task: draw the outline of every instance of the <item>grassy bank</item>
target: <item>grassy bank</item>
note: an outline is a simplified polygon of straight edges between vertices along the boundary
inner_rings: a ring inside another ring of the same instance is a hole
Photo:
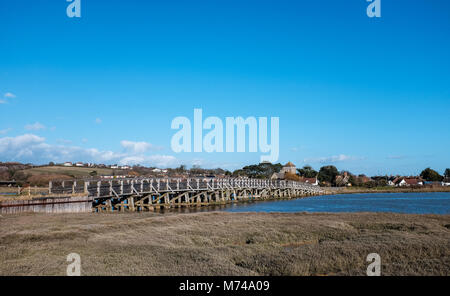
[[[23,173],[30,174],[34,176],[47,175],[61,175],[68,176],[73,178],[77,178],[90,177],[90,172],[95,171],[100,175],[112,175],[114,169],[104,168],[95,168],[73,167],[51,166],[47,166],[45,167],[40,167],[28,169],[22,171]]]
[[[219,213],[211,212],[188,214],[99,214],[39,215],[35,214],[0,217],[0,275],[64,275],[67,265],[66,256],[73,252],[81,254],[83,275],[364,275],[368,264],[364,260],[369,253],[376,252],[382,257],[382,275],[450,275],[450,216],[424,215],[408,215],[377,213],[333,214]]]

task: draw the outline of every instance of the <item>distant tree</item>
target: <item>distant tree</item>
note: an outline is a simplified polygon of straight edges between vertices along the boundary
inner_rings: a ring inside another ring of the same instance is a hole
[[[318,178],[320,182],[325,182],[335,185],[335,181],[336,177],[339,173],[336,167],[334,166],[323,166],[325,167],[321,167],[319,171]]]
[[[16,181],[17,182],[21,183],[25,183],[27,180],[31,175],[29,174],[27,174],[22,171],[15,171],[13,177],[12,175],[12,179]]]
[[[379,178],[381,179],[376,180],[376,186],[384,187],[388,185],[387,181],[385,180],[387,179],[383,179]]]
[[[273,164],[265,162],[257,165],[255,165],[245,166],[242,170],[247,177],[252,178],[269,178],[274,174],[272,173],[277,173],[281,170],[282,166],[281,164]]]
[[[300,181],[300,177],[296,174],[290,173],[286,173],[284,176],[285,180],[294,181]]]
[[[184,165],[180,165],[179,167],[175,169],[175,172],[179,174],[182,174],[186,172],[186,166]]]
[[[450,178],[450,168],[447,168],[445,171],[444,175],[446,178]]]
[[[430,168],[426,168],[428,169],[423,170],[420,175],[421,177],[422,178],[427,181],[442,181],[443,179],[443,178],[439,173],[435,171]]]
[[[49,162],[48,166],[55,166],[55,163],[53,162]]]
[[[353,186],[358,186],[361,184],[358,181],[357,177],[353,176],[355,175],[350,175],[349,179],[349,183]]]
[[[373,188],[377,186],[377,185],[376,181],[370,180],[372,181],[369,181],[363,184],[365,188],[366,187],[369,188]]]
[[[207,171],[203,169],[198,165],[193,165],[193,166],[189,171],[191,175],[199,175],[207,173],[205,172]]]
[[[302,176],[300,177],[311,178],[315,178],[318,174],[319,173],[312,168],[312,167],[307,165],[300,169],[297,169],[298,175]]]
[[[240,169],[236,170],[232,173],[233,178],[234,177],[242,177],[247,176],[244,170]]]

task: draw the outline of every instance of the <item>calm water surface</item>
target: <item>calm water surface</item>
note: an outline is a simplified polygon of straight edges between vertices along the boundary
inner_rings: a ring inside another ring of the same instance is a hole
[[[323,196],[318,196],[307,198],[281,201],[259,202],[240,204],[235,204],[222,210],[230,212],[389,212],[400,213],[423,214],[450,214],[450,193],[383,193],[361,194],[346,194]]]

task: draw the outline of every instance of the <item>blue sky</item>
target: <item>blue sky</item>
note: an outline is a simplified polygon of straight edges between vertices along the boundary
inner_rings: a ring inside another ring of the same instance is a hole
[[[357,173],[376,174],[416,174],[429,165],[441,172],[450,165],[450,138],[448,132],[450,101],[450,2],[443,0],[382,0],[382,15],[380,19],[368,18],[366,12],[367,2],[363,0],[281,1],[154,1],[82,0],[82,18],[73,20],[66,15],[67,1],[61,0],[0,1],[0,161],[18,161],[38,163],[53,161],[90,161],[112,163],[141,162],[146,165],[171,166],[182,164],[232,169],[259,162],[261,153],[173,153],[169,143],[175,131],[170,129],[171,120],[178,116],[193,117],[193,108],[202,108],[205,116],[280,117],[280,162],[292,161],[298,166],[309,164],[316,168],[328,164]]]

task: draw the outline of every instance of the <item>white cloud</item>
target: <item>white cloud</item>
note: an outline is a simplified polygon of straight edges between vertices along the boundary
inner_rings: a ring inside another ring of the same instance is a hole
[[[127,151],[132,153],[139,154],[146,152],[150,150],[160,150],[160,147],[157,147],[149,143],[145,142],[136,142],[124,140],[122,141],[121,142],[121,146]]]
[[[151,164],[152,166],[161,167],[167,167],[178,163],[177,159],[173,156],[165,155],[156,155],[146,156],[140,155],[142,156],[129,156],[122,158],[119,162],[120,165],[126,165],[147,164]]]
[[[29,134],[25,134],[14,138],[8,137],[0,138],[0,158],[5,159],[10,159],[14,160],[20,158],[27,158],[33,156],[34,151],[38,150],[42,150],[46,148],[45,139],[35,135]]]
[[[37,122],[33,124],[29,124],[25,126],[25,129],[31,131],[35,131],[45,129],[45,126],[38,122]]]
[[[16,95],[12,93],[8,92],[4,94],[4,97],[7,98],[16,98]]]
[[[177,163],[177,159],[169,155],[147,155],[139,152],[143,150],[133,151],[127,151],[119,153],[111,151],[103,151],[93,148],[87,149],[75,146],[63,145],[53,145],[46,143],[45,138],[30,134],[26,134],[15,137],[8,137],[0,138],[0,158],[4,161],[12,161],[29,162],[38,164],[47,163],[51,161],[56,162],[74,161],[79,161],[110,164],[114,163],[125,164],[137,164],[166,167]]]
[[[341,154],[341,155],[327,157],[309,158],[304,159],[304,162],[307,163],[332,163],[349,161],[362,160],[364,159],[364,157],[352,156],[345,155]]]
[[[98,124],[101,124],[102,122],[103,121],[99,118],[96,118],[95,122]]]
[[[7,128],[7,129],[0,130],[0,135],[2,135],[6,134],[12,130],[11,128]]]
[[[8,102],[5,100],[1,100],[0,98],[0,104],[5,104]]]

